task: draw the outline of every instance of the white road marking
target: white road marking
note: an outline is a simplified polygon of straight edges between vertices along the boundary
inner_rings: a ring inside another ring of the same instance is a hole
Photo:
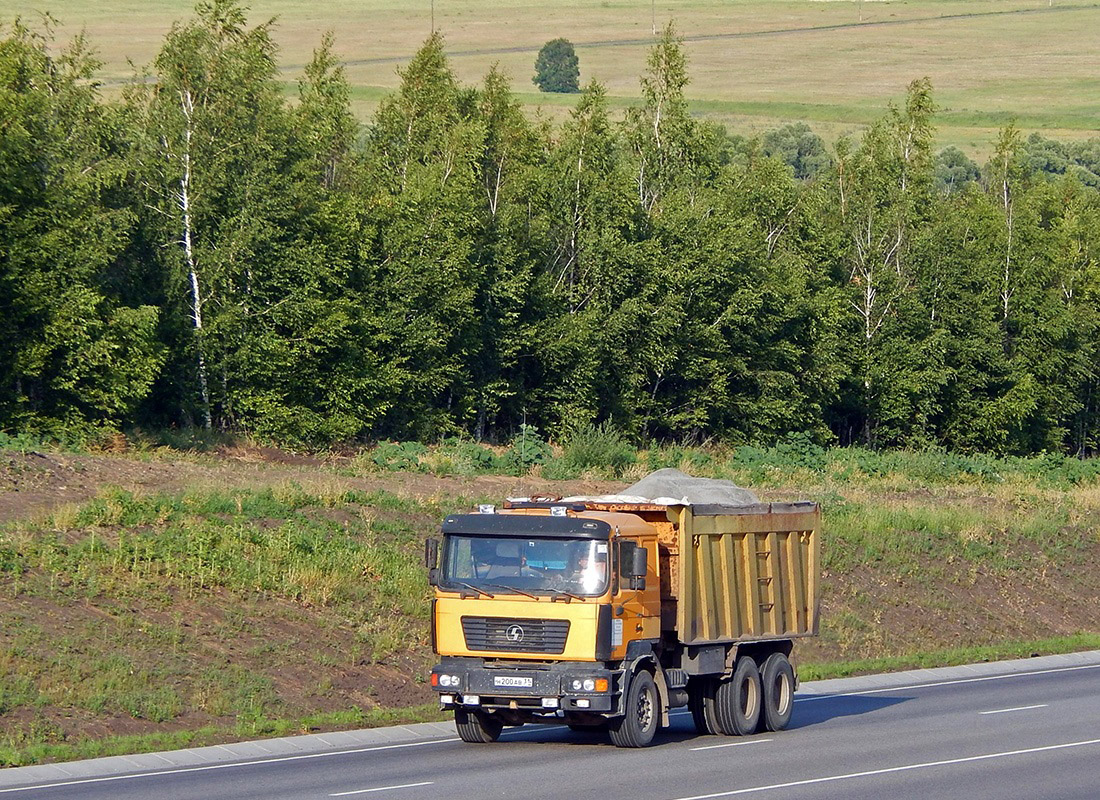
[[[98,777],[12,788],[0,788],[0,794],[41,790],[75,785],[126,780],[177,774],[262,765],[290,761],[310,759],[428,745],[458,741],[457,737],[449,738],[352,749],[339,751],[286,756],[250,761],[208,765],[155,771],[133,774]]]
[[[773,741],[770,737],[763,739],[758,739],[714,745],[690,748],[691,751],[698,751],[749,745],[758,744]]]
[[[835,782],[857,778],[988,760],[1028,754],[1095,745],[1100,745],[1100,738],[1082,741],[967,757],[929,762],[851,773],[739,789],[722,792],[678,798],[675,800],[709,800],[713,798],[728,797],[807,785]]]
[[[381,787],[377,787],[329,794],[330,797],[339,797],[391,790],[410,788],[431,785],[435,783],[428,780],[428,782],[423,782]]]
[[[893,692],[969,683],[1039,675],[1089,669],[1100,669],[1100,664],[1094,665],[1084,665],[1026,672],[1010,673],[1008,674],[959,679],[903,686],[886,687],[860,691],[795,697],[795,702],[807,702],[845,697]]]
[[[980,715],[989,715],[1006,713],[1036,709],[1048,707],[1048,704],[1037,704],[1034,705],[987,711],[979,712]]]

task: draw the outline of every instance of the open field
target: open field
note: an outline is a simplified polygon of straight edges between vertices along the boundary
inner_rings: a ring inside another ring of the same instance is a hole
[[[386,448],[353,456],[318,459],[244,445],[205,455],[162,450],[114,456],[0,449],[0,690],[0,765],[161,748],[434,717],[422,679],[431,660],[427,640],[428,591],[421,566],[422,542],[446,512],[511,495],[597,493],[617,490],[651,468],[676,464],[692,472],[733,478],[769,499],[814,498],[826,508],[822,636],[797,647],[806,678],[1100,647],[1100,480],[1090,464],[1044,457],[1007,462],[926,454],[880,455],[809,448],[742,448],[732,454],[670,448],[638,452],[618,480],[611,469],[565,467],[569,452],[520,476],[481,472],[468,445],[463,448]],[[546,478],[555,469],[568,480]]]
[[[916,77],[930,76],[941,108],[939,142],[983,153],[999,127],[1015,117],[1022,128],[1061,138],[1087,137],[1100,131],[1100,76],[1093,56],[1100,48],[1100,4],[1062,0],[883,0],[876,2],[795,0],[605,0],[481,2],[474,0],[436,0],[434,25],[446,34],[453,67],[463,82],[476,83],[496,61],[507,70],[527,109],[559,118],[575,98],[540,95],[529,82],[535,53],[544,41],[562,35],[577,44],[583,82],[594,78],[605,83],[616,107],[635,100],[653,25],[673,19],[686,39],[692,82],[688,92],[696,111],[742,133],[757,133],[791,120],[805,120],[828,140],[858,132]],[[289,0],[253,0],[252,22],[278,17],[277,38],[287,79],[293,81],[326,29],[336,30],[338,52],[347,62],[358,114],[367,119],[384,93],[397,85],[396,68],[408,59],[430,31],[430,1],[342,0],[321,4]],[[84,28],[105,62],[104,79],[117,83],[131,73],[126,61],[148,64],[173,20],[188,17],[191,4],[183,0],[0,0],[0,19],[47,10],[60,19],[62,37]]]

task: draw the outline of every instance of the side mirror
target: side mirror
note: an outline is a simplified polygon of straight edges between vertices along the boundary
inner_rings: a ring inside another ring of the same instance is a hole
[[[648,567],[647,550],[638,546],[635,542],[623,541],[619,545],[620,565],[620,573],[625,580],[627,588],[633,590],[644,590],[645,586]]]
[[[435,539],[429,538],[425,541],[425,565],[428,570],[428,579],[429,585],[434,586],[438,585],[438,571],[439,541]]]

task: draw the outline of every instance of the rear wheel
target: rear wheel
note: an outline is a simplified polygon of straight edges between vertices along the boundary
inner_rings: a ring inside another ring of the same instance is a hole
[[[754,660],[746,655],[738,659],[732,678],[720,683],[715,694],[718,727],[724,735],[747,735],[755,733],[760,717],[762,704],[761,699],[762,691],[760,673]]]
[[[489,743],[497,740],[503,727],[503,721],[493,715],[482,712],[474,712],[463,709],[456,709],[455,716],[456,729],[462,741],[469,743]]]
[[[611,722],[609,730],[611,740],[614,745],[620,747],[644,747],[652,742],[658,727],[661,709],[656,685],[651,674],[644,670],[635,675],[629,686],[625,706],[625,715]]]
[[[778,731],[785,729],[788,725],[792,714],[795,679],[793,669],[787,657],[782,653],[777,652],[770,655],[765,661],[761,671],[761,676],[763,695],[763,708],[760,723],[761,730]]]
[[[689,707],[696,730],[699,734],[710,735],[716,735],[720,733],[716,718],[715,701],[715,694],[716,684],[713,678],[692,678],[688,684],[687,688],[689,700]]]

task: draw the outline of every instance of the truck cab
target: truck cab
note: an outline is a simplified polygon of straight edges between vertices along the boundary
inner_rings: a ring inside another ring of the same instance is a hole
[[[622,681],[621,665],[633,643],[645,639],[650,650],[660,637],[660,603],[656,553],[656,530],[634,515],[609,512],[582,512],[558,506],[450,516],[444,520],[442,549],[432,579],[437,591],[433,606],[433,645],[441,660],[430,676],[444,708],[455,708],[458,721],[489,728],[484,734],[499,733],[498,727],[536,721],[568,722],[579,727],[603,725],[606,714],[614,712]]]

